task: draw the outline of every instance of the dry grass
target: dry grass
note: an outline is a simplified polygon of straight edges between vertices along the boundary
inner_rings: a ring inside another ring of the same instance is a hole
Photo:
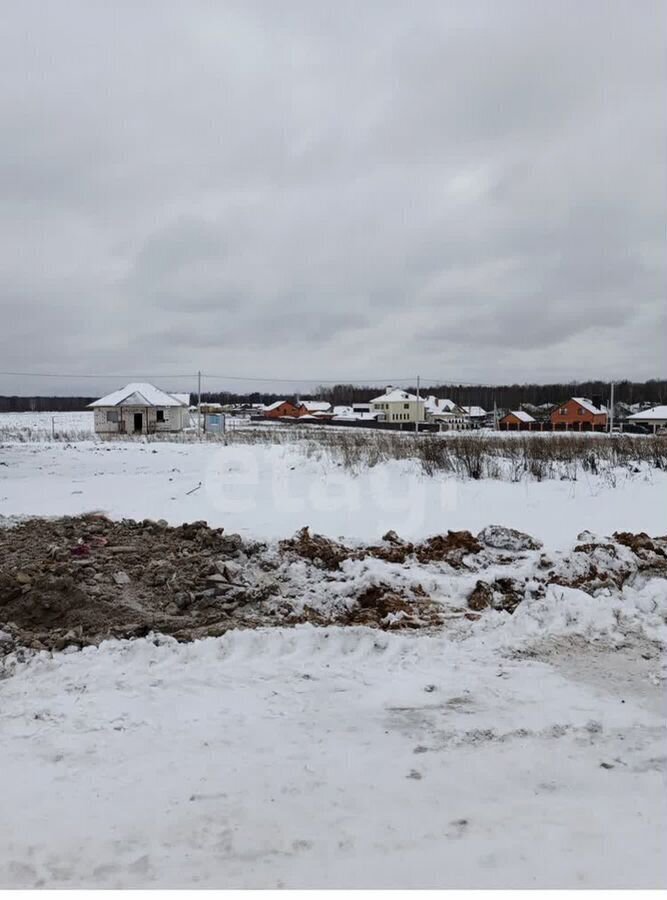
[[[613,480],[615,470],[667,469],[667,436],[657,436],[557,433],[533,434],[508,434],[481,432],[418,435],[390,431],[354,430],[301,426],[253,426],[247,425],[223,434],[204,435],[201,439],[207,443],[255,445],[298,445],[307,456],[324,456],[349,470],[359,471],[389,460],[418,460],[427,475],[443,472],[470,479],[536,480],[563,479],[575,480],[584,473],[601,474]],[[0,427],[0,442],[32,443],[49,441],[72,442],[85,440],[102,441],[190,443],[199,441],[195,432],[143,436],[97,436],[87,431],[57,430],[54,437],[40,429]]]
[[[390,460],[413,459],[419,460],[426,475],[445,472],[472,479],[497,478],[515,481],[566,478],[574,480],[582,473],[608,474],[620,467],[632,470],[643,468],[667,469],[667,436],[580,434],[507,435],[473,432],[445,435],[421,435],[384,431],[343,431],[288,428],[284,429],[258,428],[235,432],[226,436],[225,443],[264,444],[287,444],[301,439],[308,454],[325,454],[348,469],[357,470]]]

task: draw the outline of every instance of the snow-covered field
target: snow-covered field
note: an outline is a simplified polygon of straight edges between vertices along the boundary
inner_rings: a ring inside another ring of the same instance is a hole
[[[94,411],[76,411],[74,412],[34,412],[0,413],[0,440],[4,437],[16,437],[21,436],[26,440],[45,439],[51,436],[53,432],[60,433],[65,432],[82,437],[87,434],[94,435]]]
[[[624,469],[609,476],[582,475],[577,481],[524,481],[462,480],[443,473],[430,477],[423,474],[418,463],[408,460],[389,461],[355,474],[324,459],[305,456],[298,445],[258,445],[106,443],[83,442],[71,444],[5,444],[0,453],[0,515],[58,515],[103,510],[113,517],[164,518],[171,524],[201,519],[246,536],[265,538],[286,537],[304,525],[327,536],[376,541],[388,528],[411,540],[451,529],[468,529],[474,532],[493,522],[530,532],[550,547],[563,548],[582,530],[604,535],[620,530],[667,534],[667,473],[648,469],[634,474]]]
[[[665,693],[666,579],[639,575],[622,593],[555,589],[520,605],[514,614],[487,611],[464,630],[391,634],[360,627],[247,630],[184,645],[165,638],[109,643],[77,652],[8,655],[0,685],[0,753],[4,786],[0,806],[0,887],[352,887],[631,888],[667,886],[663,849],[667,838]],[[544,482],[463,481],[444,475],[425,477],[411,461],[383,463],[354,475],[294,446],[240,446],[79,442],[72,444],[8,444],[0,448],[0,516],[59,515],[102,509],[114,517],[163,518],[173,523],[203,519],[249,537],[285,538],[304,525],[333,537],[374,541],[390,527],[407,539],[496,523],[521,529],[544,541],[549,552],[572,546],[579,532],[643,531],[667,534],[667,473],[654,470]]]

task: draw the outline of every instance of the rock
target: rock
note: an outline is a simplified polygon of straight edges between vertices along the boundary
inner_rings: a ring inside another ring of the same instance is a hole
[[[489,584],[483,581],[478,580],[472,592],[468,598],[468,607],[474,611],[479,611],[491,607],[493,602],[493,589]]]
[[[382,536],[382,540],[386,542],[397,544],[403,543],[400,538],[394,530],[390,530]]]
[[[130,583],[130,577],[124,571],[119,571],[112,574],[113,581],[119,586],[126,585]]]
[[[524,598],[524,590],[522,585],[513,579],[508,577],[503,577],[495,580],[493,584],[494,593],[493,602],[493,607],[498,610],[513,613]]]
[[[0,643],[8,643],[14,641],[10,633],[4,630],[0,630]]]
[[[15,577],[17,582],[22,585],[29,585],[33,582],[31,578],[26,572],[19,572]]]
[[[234,550],[240,550],[243,546],[243,539],[240,534],[235,533],[231,533],[233,534],[226,535],[224,539],[227,546]]]
[[[215,560],[214,567],[218,573],[224,577],[227,581],[239,583],[245,582],[242,566],[233,560]]]
[[[477,536],[477,540],[486,546],[496,549],[500,549],[513,551],[530,550],[537,550],[542,548],[543,543],[527,534],[511,528],[497,525],[489,525],[480,532]]]

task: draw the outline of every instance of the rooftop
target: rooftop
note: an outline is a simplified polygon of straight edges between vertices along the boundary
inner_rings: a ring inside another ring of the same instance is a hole
[[[512,415],[519,419],[519,420],[527,423],[536,421],[531,415],[526,412],[522,410],[511,410],[507,415]]]
[[[585,409],[593,414],[599,415],[606,414],[607,411],[605,407],[603,406],[599,408],[594,405],[589,399],[583,398],[574,397],[573,400]]]
[[[189,394],[172,395],[149,383],[130,383],[124,387],[101,398],[89,404],[89,408],[102,407],[127,406],[162,407],[176,407],[189,405]]]
[[[634,414],[628,417],[629,420],[646,421],[656,421],[667,420],[667,405],[662,405],[640,412]]]
[[[422,403],[424,402],[423,398],[418,398],[417,396],[397,388],[388,388],[384,394],[374,398],[369,402],[374,403],[383,402],[381,403],[403,402],[414,402],[418,401]]]

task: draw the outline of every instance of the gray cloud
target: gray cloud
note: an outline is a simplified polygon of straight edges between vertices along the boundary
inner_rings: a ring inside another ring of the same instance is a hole
[[[667,12],[660,0],[564,2],[430,0],[324,4],[311,0],[111,4],[73,0],[66,5],[28,2],[7,6],[0,25],[2,142],[0,146],[0,296],[4,311],[0,343],[2,369],[64,372],[186,373],[201,370],[246,376],[368,378],[418,373],[464,380],[505,381],[587,377],[651,377],[663,373],[665,258]],[[0,392],[33,392],[47,385],[3,377]],[[84,378],[47,382],[52,390],[92,390]]]

